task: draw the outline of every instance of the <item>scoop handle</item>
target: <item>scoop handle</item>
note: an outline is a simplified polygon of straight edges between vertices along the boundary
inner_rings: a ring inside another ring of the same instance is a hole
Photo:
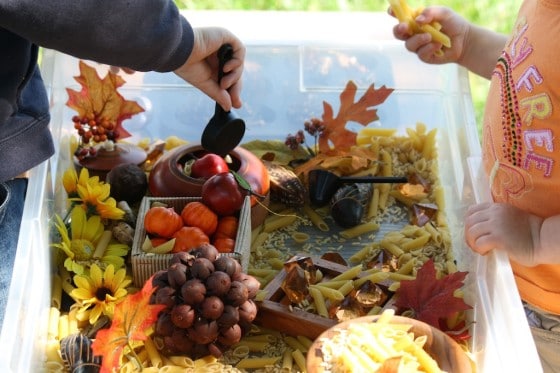
[[[226,43],[221,46],[217,52],[218,62],[218,85],[220,85],[222,79],[225,74],[223,70],[226,62],[233,58],[233,48],[230,44]],[[228,114],[217,102],[215,105],[215,115]]]

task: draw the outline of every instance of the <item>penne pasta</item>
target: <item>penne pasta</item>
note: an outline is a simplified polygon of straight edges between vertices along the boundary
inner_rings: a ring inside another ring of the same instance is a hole
[[[346,229],[340,232],[340,236],[346,239],[350,239],[364,234],[373,232],[379,230],[379,224],[372,222],[363,223],[358,225],[351,228]]]
[[[324,220],[322,216],[317,213],[310,205],[306,204],[303,207],[303,211],[305,214],[310,220],[315,227],[324,232],[328,232],[330,229],[329,227]]]
[[[317,314],[318,314],[323,317],[328,317],[328,311],[326,305],[325,299],[323,295],[320,291],[319,289],[314,288],[310,287],[309,292],[313,300]]]
[[[265,368],[269,366],[273,366],[281,357],[253,357],[251,358],[244,358],[237,363],[235,367],[238,369],[252,369]]]
[[[305,373],[307,372],[306,364],[306,360],[304,355],[302,351],[298,350],[294,350],[292,353],[292,356],[298,367],[300,371],[300,372]]]
[[[379,203],[380,193],[379,188],[374,186],[372,192],[372,196],[369,202],[366,217],[368,219],[372,219],[376,217],[378,213],[379,207]]]
[[[263,226],[263,232],[270,233],[286,227],[294,223],[298,217],[295,213],[291,215],[273,216],[266,219]]]
[[[265,243],[269,236],[269,233],[267,232],[262,232],[260,233],[259,233],[251,245],[251,252],[256,252],[258,248],[259,248]]]

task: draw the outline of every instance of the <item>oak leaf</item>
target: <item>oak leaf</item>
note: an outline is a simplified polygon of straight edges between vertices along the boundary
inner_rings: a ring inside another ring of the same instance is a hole
[[[73,78],[81,85],[81,91],[66,88],[69,97],[66,105],[71,108],[77,111],[79,119],[93,119],[96,121],[106,120],[115,125],[114,131],[119,134],[117,138],[122,138],[129,137],[131,134],[122,127],[122,122],[136,114],[145,111],[136,101],[127,100],[118,92],[118,88],[122,86],[125,82],[123,78],[113,72],[109,71],[105,77],[101,79],[96,70],[81,60],[79,64],[80,75]]]
[[[152,285],[152,277],[145,284],[141,290],[134,294],[130,294],[121,302],[116,305],[112,322],[110,328],[99,330],[93,343],[92,348],[94,355],[102,355],[102,363],[101,372],[110,372],[119,367],[122,355],[125,347],[131,348],[133,341],[144,341],[147,337],[146,332],[157,320],[159,312],[165,308],[165,305],[150,305],[150,298],[155,289]]]
[[[397,298],[395,304],[398,308],[397,313],[401,313],[406,310],[412,310],[414,313],[413,317],[439,329],[446,331],[446,319],[456,313],[473,308],[464,302],[463,298],[454,296],[454,292],[462,287],[466,276],[468,272],[457,272],[446,275],[439,279],[437,278],[434,263],[431,258],[418,270],[415,280],[404,280],[400,282],[400,286],[397,292]]]
[[[324,128],[319,137],[318,145],[320,152],[328,152],[331,148],[331,144],[335,149],[342,150],[347,150],[356,144],[356,133],[347,129],[346,125],[348,121],[356,122],[364,126],[378,119],[377,112],[373,107],[384,102],[394,90],[383,86],[376,90],[373,83],[371,84],[361,98],[354,102],[357,90],[357,86],[353,81],[349,81],[340,95],[340,106],[338,114],[334,117],[333,107],[324,100],[323,105],[324,112],[322,117]]]

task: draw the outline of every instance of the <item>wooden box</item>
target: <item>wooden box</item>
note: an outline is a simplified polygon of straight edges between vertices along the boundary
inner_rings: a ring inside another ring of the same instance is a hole
[[[202,199],[198,197],[144,197],[139,208],[131,255],[133,278],[134,286],[141,287],[149,277],[157,271],[167,269],[173,254],[161,254],[147,253],[142,250],[142,245],[146,237],[146,232],[144,228],[144,216],[154,202],[160,202],[172,207],[179,213],[188,202],[197,201]],[[236,241],[233,253],[220,255],[231,255],[240,262],[245,273],[248,268],[250,252],[251,232],[250,200],[247,196],[240,212]]]
[[[338,323],[337,320],[327,318],[311,312],[306,311],[297,307],[292,307],[290,301],[281,286],[288,273],[283,269],[263,289],[266,295],[264,299],[258,303],[258,311],[255,323],[264,327],[280,331],[292,336],[303,336],[313,339],[317,338],[320,334]],[[340,264],[319,258],[313,257],[312,260],[315,265],[323,274],[323,281],[331,279],[348,270],[350,267]],[[304,257],[309,256],[308,254],[297,254],[296,257]],[[358,276],[359,277],[363,276],[363,272]]]

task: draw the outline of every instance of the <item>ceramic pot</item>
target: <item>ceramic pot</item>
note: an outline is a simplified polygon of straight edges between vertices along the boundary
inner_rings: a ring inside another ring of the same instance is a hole
[[[105,180],[107,173],[117,166],[123,164],[135,164],[139,166],[143,164],[147,157],[146,152],[141,148],[135,145],[127,143],[116,143],[113,148],[109,150],[102,146],[98,146],[96,156],[84,158],[83,160],[78,160],[78,158],[74,156],[74,162],[79,172],[82,167],[84,167],[88,169],[90,176],[99,176],[100,180]]]
[[[149,175],[149,190],[151,195],[157,197],[200,197],[204,180],[190,177],[183,172],[184,166],[187,161],[201,157],[208,152],[198,144],[194,145],[188,144],[176,148],[162,155],[154,165]],[[251,189],[256,193],[266,197],[258,203],[256,197],[252,197],[251,226],[255,228],[261,224],[269,213],[265,207],[269,202],[269,191],[270,185],[268,173],[263,163],[252,153],[240,147],[236,147],[229,154],[232,160],[230,168],[238,173],[251,185]]]

